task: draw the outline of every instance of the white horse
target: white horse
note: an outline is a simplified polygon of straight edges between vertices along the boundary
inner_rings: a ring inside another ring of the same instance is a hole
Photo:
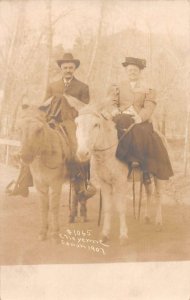
[[[126,222],[126,206],[127,196],[129,192],[129,182],[127,181],[128,167],[117,159],[115,156],[116,150],[118,144],[117,131],[111,117],[106,119],[101,113],[101,110],[92,105],[89,105],[80,111],[79,115],[76,119],[76,124],[77,128],[76,133],[78,144],[78,148],[77,153],[78,157],[81,161],[85,161],[91,158],[97,174],[100,181],[100,187],[102,192],[103,206],[103,219],[102,238],[105,242],[109,237],[111,228],[111,218],[112,204],[115,204],[119,214],[120,224],[120,238],[121,244],[125,243],[128,238],[128,230]],[[162,224],[161,193],[160,187],[161,183],[158,179],[154,178],[156,190],[157,207],[156,216],[156,224],[159,229]],[[150,203],[152,195],[151,185],[145,185],[145,189],[147,197],[145,215],[145,219],[148,223],[150,219]]]
[[[29,165],[33,180],[39,196],[39,198],[41,221],[39,239],[43,240],[47,238],[48,229],[50,229],[51,235],[54,239],[57,239],[59,231],[59,206],[63,181],[67,180],[66,160],[69,154],[69,149],[67,144],[57,131],[50,128],[45,119],[45,114],[36,107],[26,107],[23,111],[23,116],[20,125],[22,134],[21,135],[21,148],[20,155],[23,162]]]

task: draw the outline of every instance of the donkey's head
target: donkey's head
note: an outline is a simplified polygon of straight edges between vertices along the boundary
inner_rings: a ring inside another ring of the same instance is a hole
[[[21,156],[22,160],[26,163],[31,163],[35,157],[39,152],[42,144],[43,142],[44,131],[45,117],[44,113],[41,111],[36,107],[32,106],[25,105],[23,106],[22,117],[19,126],[21,134]]]
[[[113,122],[112,123],[112,118],[110,114],[104,109],[106,108],[99,105],[89,105],[80,111],[78,116],[75,120],[76,124],[76,136],[78,145],[77,154],[80,161],[86,161],[90,159],[92,154],[93,150],[97,150],[101,148],[105,148],[113,142],[112,139],[117,139],[115,126]]]
[[[77,154],[78,157],[80,161],[86,161],[90,159],[93,150],[97,141],[101,126],[101,115],[94,110],[90,105],[86,108],[81,110],[78,116],[75,120],[76,124],[76,136],[78,145]]]

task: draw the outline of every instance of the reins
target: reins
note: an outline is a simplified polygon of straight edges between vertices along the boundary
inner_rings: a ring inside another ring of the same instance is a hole
[[[106,148],[100,149],[94,149],[94,151],[98,152],[102,152],[110,149],[118,145],[121,141],[128,133],[134,126],[135,124],[136,123],[132,124],[126,129],[121,129],[125,132],[123,134],[117,142],[110,146]]]
[[[117,142],[110,146],[105,148],[99,149],[93,149],[93,151],[100,152],[102,152],[110,149],[118,145],[118,142],[119,144],[121,140],[127,135],[130,130],[134,127],[135,123],[131,124],[127,129],[121,129],[125,132],[124,133]],[[103,117],[103,115],[101,114],[99,114],[95,112],[87,112],[79,114],[79,116],[84,115],[94,115],[98,117],[99,118]]]

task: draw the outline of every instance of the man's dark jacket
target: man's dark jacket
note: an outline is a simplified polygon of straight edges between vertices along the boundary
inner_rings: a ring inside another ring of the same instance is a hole
[[[89,87],[84,83],[73,77],[68,87],[65,87],[64,82],[63,80],[59,80],[50,84],[47,90],[46,96],[45,99],[47,99],[53,96],[60,97],[62,97],[64,93],[76,98],[84,103],[89,103]]]
[[[70,106],[66,98],[67,95],[74,97],[85,104],[89,104],[89,87],[84,83],[73,77],[69,85],[70,86],[65,87],[63,79],[50,84],[47,90],[45,100],[48,99],[42,106],[47,115],[47,121],[51,127],[55,128],[57,124],[61,126],[67,134],[72,152],[76,153],[76,146],[77,148],[76,139],[75,131],[76,133],[76,128],[74,120],[78,113],[75,108]]]
[[[49,99],[49,98],[53,97],[47,108],[48,121],[50,122],[51,121],[55,119],[56,123],[61,123],[63,121],[74,119],[77,115],[77,113],[75,109],[70,107],[70,106],[67,101],[63,95],[69,95],[73,97],[86,104],[90,103],[89,102],[89,86],[84,83],[73,77],[68,87],[65,87],[64,82],[63,80],[59,80],[50,84],[47,90],[46,97],[45,95],[45,100]]]

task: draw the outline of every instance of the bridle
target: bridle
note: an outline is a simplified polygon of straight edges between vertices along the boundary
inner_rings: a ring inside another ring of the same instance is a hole
[[[118,141],[110,146],[109,146],[105,148],[94,148],[93,151],[96,152],[103,152],[111,149],[119,144],[123,138],[127,135],[130,130],[134,127],[135,123],[131,124],[127,129],[121,129],[124,133],[122,135],[118,140]],[[107,120],[103,115],[103,114],[99,113],[101,114],[94,112],[87,112],[79,114],[79,116],[84,115],[93,115],[99,118],[105,118],[103,119]]]
[[[120,138],[119,138],[117,142],[110,146],[106,148],[100,149],[96,149],[95,147],[94,151],[97,152],[102,152],[108,150],[109,150],[114,147],[118,145],[124,137],[125,137],[135,124],[131,124],[128,129],[122,129],[124,132]]]

